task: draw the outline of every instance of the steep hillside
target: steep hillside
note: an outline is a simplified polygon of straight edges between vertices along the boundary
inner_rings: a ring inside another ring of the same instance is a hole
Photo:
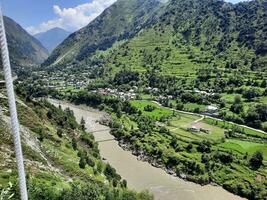
[[[29,66],[42,63],[47,57],[48,56],[48,52],[47,51],[37,39],[27,33],[21,26],[11,19],[7,17],[4,17],[6,32],[10,54],[12,67],[17,68],[15,67],[22,66]]]
[[[17,100],[19,121],[21,122],[21,130],[23,150],[25,161],[27,176],[29,199],[36,200],[42,199],[47,200],[67,199],[65,200],[78,199],[128,199],[128,196],[135,200],[152,199],[147,193],[137,193],[126,189],[127,182],[121,180],[121,178],[111,166],[102,161],[99,154],[98,145],[94,140],[93,136],[85,131],[83,126],[78,124],[75,120],[72,110],[58,108],[45,101],[36,102],[27,97],[27,101]],[[0,195],[1,199],[10,199],[15,200],[19,199],[17,180],[17,174],[14,150],[12,136],[10,130],[10,119],[8,115],[7,102],[5,95],[0,93],[0,107],[2,111],[0,119],[0,134],[1,138],[0,145]]]
[[[138,32],[144,23],[158,7],[161,3],[156,0],[149,0],[145,1],[141,0],[119,0],[107,9],[98,17],[87,26],[83,28],[75,33],[71,34],[52,54],[43,65],[49,65],[61,63],[69,63],[75,60],[79,61],[83,60],[89,56],[97,50],[105,50],[111,47],[114,42],[120,40],[127,39],[132,36],[137,32]]]
[[[142,5],[143,10],[137,9],[144,1],[119,1],[109,8],[100,16],[86,27],[79,31],[73,34],[62,44],[56,50],[45,63],[46,65],[55,64],[62,60],[61,64],[68,64],[75,59],[79,63],[85,60],[92,60],[92,54],[99,50],[105,50],[111,47],[116,40],[127,39],[125,44],[116,48],[117,57],[112,50],[111,58],[114,66],[118,66],[126,60],[125,65],[130,64],[135,67],[147,69],[152,63],[163,66],[163,71],[174,72],[169,70],[171,68],[178,72],[181,68],[179,65],[183,65],[183,70],[192,71],[193,66],[198,68],[197,65],[204,65],[208,66],[212,63],[224,68],[227,63],[233,68],[261,69],[266,70],[266,19],[266,1],[260,0],[240,3],[235,5],[218,0],[206,0],[202,1],[192,0],[183,1],[179,0],[172,0],[165,4],[160,4],[153,2],[145,2],[146,6]],[[110,56],[105,64],[110,64]],[[131,19],[131,23],[127,22],[125,19]],[[147,6],[150,12],[145,13]],[[190,67],[185,66],[184,63],[188,63]],[[150,60],[144,56],[151,56]],[[126,7],[131,8],[129,13]],[[154,10],[149,7],[158,8]],[[92,66],[97,62],[92,62]],[[156,47],[158,51],[154,51]]]
[[[33,36],[36,38],[41,42],[50,53],[62,42],[70,35],[70,32],[67,31],[63,29],[59,28],[54,28],[45,32],[39,33]]]
[[[264,20],[266,17],[266,2],[262,1],[256,1],[241,3],[234,5],[221,1],[213,0],[206,0],[202,1],[192,0],[183,1],[177,0],[171,0],[161,11],[159,20],[151,24],[137,35],[120,46],[113,49],[112,53],[106,55],[106,59],[105,66],[109,66],[113,69],[106,69],[107,72],[119,70],[125,67],[132,70],[143,71],[155,67],[161,70],[163,74],[172,75],[179,75],[192,74],[196,73],[198,69],[205,67],[216,68],[222,68],[254,70],[261,69],[259,70],[266,71],[266,50],[267,46],[266,41],[266,23]]]

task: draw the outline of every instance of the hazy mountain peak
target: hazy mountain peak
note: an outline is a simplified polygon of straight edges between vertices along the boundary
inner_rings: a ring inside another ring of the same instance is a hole
[[[35,35],[34,36],[47,48],[49,52],[51,52],[71,33],[61,28],[57,27],[55,27],[45,32],[39,33]]]

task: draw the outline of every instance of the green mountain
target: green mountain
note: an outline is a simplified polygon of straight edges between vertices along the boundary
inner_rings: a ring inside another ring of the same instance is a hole
[[[213,63],[220,67],[225,67],[226,63],[233,68],[244,67],[248,69],[266,69],[266,20],[266,2],[261,0],[232,4],[219,0],[206,0],[202,1],[194,0],[172,0],[164,4],[156,1],[131,1],[122,0],[117,2],[87,26],[79,31],[73,34],[57,48],[45,63],[45,65],[74,63],[92,59],[92,55],[98,50],[104,51],[112,46],[116,41],[126,40],[125,44],[115,48],[117,55],[114,55],[114,51],[107,57],[112,59],[114,66],[125,65],[134,69],[141,69],[145,70],[153,64],[162,66],[162,70],[172,74],[181,69],[185,71],[192,71],[193,65],[209,65]],[[147,59],[146,56],[151,56],[151,59]],[[109,59],[106,63],[110,64]],[[158,51],[154,51],[156,47]]]
[[[94,20],[87,26],[76,32],[72,34],[60,45],[56,48],[43,65],[51,65],[61,63],[69,63],[75,60],[82,61],[93,53],[97,50],[105,50],[111,47],[113,43],[117,41],[126,39],[135,35],[139,31],[146,21],[150,18],[152,13],[157,9],[160,4],[158,1],[154,0],[119,0],[107,9],[98,17]]]
[[[12,67],[15,68],[22,66],[31,66],[42,63],[48,56],[48,51],[42,45],[39,41],[25,31],[21,26],[11,19],[7,17],[4,17],[4,20],[7,38],[9,50],[10,52],[10,56]]]

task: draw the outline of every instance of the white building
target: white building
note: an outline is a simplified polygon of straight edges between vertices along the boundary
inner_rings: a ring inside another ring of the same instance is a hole
[[[219,110],[220,109],[216,106],[214,105],[210,105],[206,107],[206,112],[210,114],[213,114],[218,112]]]

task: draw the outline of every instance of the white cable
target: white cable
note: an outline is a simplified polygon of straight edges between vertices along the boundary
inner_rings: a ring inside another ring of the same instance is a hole
[[[5,30],[2,12],[2,10],[0,7],[0,43],[1,47],[2,63],[4,71],[8,98],[9,108],[11,119],[11,123],[12,129],[16,155],[18,172],[19,176],[19,182],[20,188],[21,200],[28,200],[26,181],[24,166],[23,161],[23,156],[22,152],[20,135],[19,128],[19,124],[18,120],[17,113],[13,83],[10,64],[9,53],[7,43]]]

